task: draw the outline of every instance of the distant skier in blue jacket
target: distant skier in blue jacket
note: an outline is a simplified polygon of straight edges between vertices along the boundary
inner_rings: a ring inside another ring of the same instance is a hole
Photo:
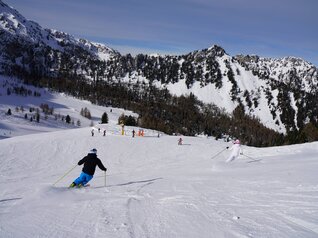
[[[79,187],[84,186],[92,179],[95,172],[96,166],[98,166],[101,170],[105,171],[108,169],[106,168],[105,168],[101,161],[97,156],[97,151],[94,147],[94,149],[90,150],[87,156],[86,156],[78,162],[78,165],[80,165],[84,164],[82,171],[82,172],[78,178],[74,180],[74,181],[69,187],[71,188],[76,186]]]

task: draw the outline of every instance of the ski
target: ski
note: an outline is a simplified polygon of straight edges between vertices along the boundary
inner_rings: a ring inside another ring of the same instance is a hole
[[[85,184],[87,185],[82,185],[78,186],[68,187],[69,189],[76,188],[80,189],[81,188],[88,187],[91,185],[89,184]]]

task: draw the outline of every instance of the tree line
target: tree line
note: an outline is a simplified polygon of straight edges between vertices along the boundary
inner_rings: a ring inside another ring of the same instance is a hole
[[[279,133],[262,125],[258,119],[245,114],[243,105],[241,104],[230,114],[212,104],[205,104],[200,101],[193,95],[176,97],[170,94],[167,89],[159,89],[154,86],[141,84],[136,84],[130,85],[105,81],[98,81],[94,83],[89,82],[80,78],[63,78],[55,79],[51,79],[51,89],[65,92],[70,95],[87,100],[99,105],[117,107],[122,108],[136,112],[139,116],[136,120],[136,124],[131,124],[152,129],[162,131],[168,134],[180,134],[192,136],[200,134],[204,134],[208,136],[214,136],[219,139],[229,136],[233,138],[240,138],[243,143],[247,145],[262,147],[305,142],[318,140],[318,131],[316,126],[311,123],[306,124],[301,131],[293,131],[285,135]],[[37,83],[44,86],[48,79],[42,77]],[[83,109],[81,114],[85,115],[89,114],[89,110]],[[135,121],[130,118],[122,118],[128,121]]]

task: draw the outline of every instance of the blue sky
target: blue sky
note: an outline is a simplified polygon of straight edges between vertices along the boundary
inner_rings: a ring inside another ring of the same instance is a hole
[[[182,54],[207,48],[214,44],[221,45],[229,55],[244,54],[256,54],[263,57],[278,57],[291,56],[300,57],[318,66],[318,0],[182,0],[83,0],[2,0],[7,4],[15,8],[28,19],[36,21],[43,27],[60,30],[81,38],[102,43],[123,53],[130,53],[134,55],[138,53]]]

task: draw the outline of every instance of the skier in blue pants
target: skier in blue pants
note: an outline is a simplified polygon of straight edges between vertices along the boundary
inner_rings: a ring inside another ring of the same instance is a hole
[[[92,175],[87,174],[83,172],[82,172],[78,178],[74,180],[76,181],[72,182],[75,183],[74,186],[79,185],[79,186],[83,185],[83,186],[87,184],[93,177]]]
[[[95,172],[96,166],[98,166],[101,170],[105,171],[108,169],[106,168],[105,168],[101,161],[97,156],[97,151],[94,147],[94,149],[90,150],[87,156],[86,156],[78,162],[78,165],[80,165],[84,164],[82,171],[82,172],[78,178],[74,180],[74,182],[68,187],[75,187],[75,186],[79,187],[84,186],[92,179]]]

